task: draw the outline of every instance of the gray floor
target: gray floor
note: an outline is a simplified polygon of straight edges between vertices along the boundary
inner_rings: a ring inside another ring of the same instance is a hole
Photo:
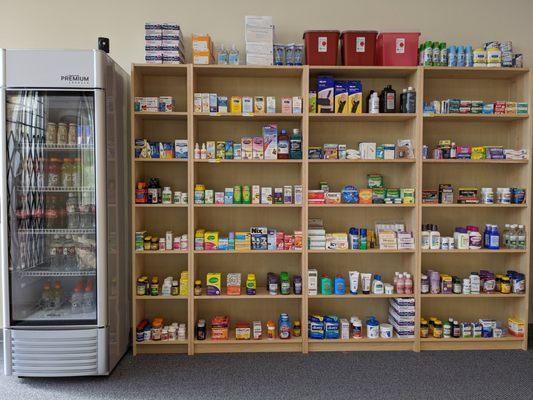
[[[191,400],[230,399],[340,399],[344,398],[363,399],[529,399],[533,399],[533,350],[528,351],[426,352],[420,354],[405,352],[375,352],[292,354],[241,354],[182,356],[143,355],[134,358],[128,353],[110,377],[55,379],[23,379],[0,376],[0,399],[46,400],[125,399]]]

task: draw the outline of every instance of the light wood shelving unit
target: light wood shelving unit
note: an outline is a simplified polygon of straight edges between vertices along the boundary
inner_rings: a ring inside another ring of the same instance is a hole
[[[189,160],[132,160],[132,184],[155,175],[175,190],[188,191],[188,206],[164,206],[136,205],[132,206],[133,232],[143,230],[162,235],[166,230],[189,235],[189,251],[134,252],[132,269],[133,303],[133,338],[136,324],[142,319],[160,316],[171,321],[187,322],[188,341],[133,343],[134,354],[146,353],[291,352],[377,350],[526,349],[528,338],[474,339],[418,339],[420,316],[454,317],[459,320],[494,318],[505,321],[510,315],[527,320],[529,309],[529,250],[429,251],[419,249],[399,251],[337,251],[307,250],[307,222],[309,217],[322,218],[327,231],[346,231],[352,226],[371,227],[378,221],[402,220],[419,242],[422,223],[437,223],[442,234],[449,235],[455,226],[515,223],[523,223],[530,236],[531,166],[529,161],[489,160],[421,160],[422,144],[435,147],[439,139],[451,139],[460,144],[500,145],[531,150],[531,119],[527,116],[442,115],[423,116],[423,101],[450,98],[463,98],[489,101],[504,100],[532,102],[529,69],[500,69],[413,67],[288,67],[161,65],[133,64],[132,69],[132,97],[172,95],[176,101],[176,113],[132,113],[132,146],[136,137],[168,141],[188,138]],[[396,270],[413,274],[416,304],[416,339],[387,339],[312,340],[307,338],[308,314],[334,314],[342,317],[375,315],[381,322],[386,320],[389,299],[399,295],[307,296],[307,274],[309,267],[332,276],[352,269],[381,274],[386,282],[391,282]],[[357,79],[362,81],[365,99],[369,89],[379,90],[390,83],[399,95],[403,87],[412,86],[417,90],[417,112],[413,114],[320,115],[308,113],[307,92],[316,89],[316,76],[327,73],[338,79]],[[246,135],[259,135],[264,123],[274,123],[288,131],[299,127],[303,138],[303,160],[193,160],[194,143],[212,140],[237,140]],[[526,295],[420,295],[420,274],[428,268],[461,276],[483,268],[501,272],[511,268],[526,273]],[[302,230],[305,248],[301,251],[194,251],[194,233],[197,227],[231,232],[259,225],[290,231]],[[302,322],[302,337],[285,340],[238,341],[231,332],[229,341],[195,340],[194,327],[198,318],[209,320],[215,315],[229,315],[232,322],[276,319],[282,311]],[[324,180],[336,191],[348,183],[363,187],[368,173],[383,174],[388,187],[415,187],[416,205],[307,205],[307,192]],[[218,191],[239,184],[274,186],[301,184],[304,190],[303,205],[193,205],[195,183],[201,183]],[[276,96],[279,109],[281,96],[302,96],[304,112],[300,115],[193,113],[194,92],[209,92],[221,95]],[[436,189],[439,183],[449,183],[454,186],[497,187],[519,186],[526,188],[526,205],[421,205],[422,189]],[[333,143],[345,143],[350,147],[361,141],[394,143],[401,138],[410,138],[415,146],[415,160],[307,160],[307,147]],[[227,272],[255,273],[258,280],[257,296],[193,296],[194,279],[201,279],[204,285],[207,272],[222,272],[224,284]],[[189,296],[172,297],[136,297],[135,282],[138,275],[178,276],[183,269],[189,271]],[[265,288],[265,278],[268,271],[302,275],[303,295],[269,296]]]

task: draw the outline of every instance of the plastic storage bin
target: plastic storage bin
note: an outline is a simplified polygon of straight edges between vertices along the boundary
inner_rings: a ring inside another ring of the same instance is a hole
[[[358,65],[363,66],[371,66],[375,65],[375,52],[377,31],[350,30],[348,31],[343,31],[340,36],[341,44],[341,56],[342,54],[343,65],[350,66]]]
[[[376,59],[377,65],[390,66],[417,66],[418,50],[418,43],[420,32],[382,32],[377,36],[376,51]]]
[[[303,37],[305,41],[306,64],[311,65],[337,65],[338,49],[338,44],[340,32],[336,30],[311,30],[309,31],[305,31]]]

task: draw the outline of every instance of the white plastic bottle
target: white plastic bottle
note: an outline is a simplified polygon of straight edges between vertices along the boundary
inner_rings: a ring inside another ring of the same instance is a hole
[[[422,226],[421,241],[421,249],[426,250],[430,249],[430,232],[425,224]]]
[[[239,65],[240,59],[240,55],[238,50],[237,49],[235,44],[232,44],[231,50],[229,51],[228,62],[231,65]]]
[[[374,277],[374,279],[372,283],[372,293],[375,294],[384,294],[384,286],[382,281],[381,280],[381,275],[375,274]]]
[[[205,143],[202,143],[202,146],[200,152],[200,159],[207,159],[207,152]]]
[[[379,98],[376,92],[373,92],[370,98],[369,105],[369,112],[370,114],[374,114],[379,113]]]
[[[441,245],[441,238],[440,233],[438,230],[438,226],[434,225],[433,225],[430,232],[430,249],[435,250],[436,250],[440,249]]]

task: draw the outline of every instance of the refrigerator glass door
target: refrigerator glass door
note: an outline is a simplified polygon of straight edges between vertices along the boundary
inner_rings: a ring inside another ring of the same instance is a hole
[[[10,301],[10,317],[12,326],[34,326],[95,325],[97,317],[96,308],[96,256],[95,139],[95,96],[93,91],[7,90],[6,95],[6,134],[8,245]]]

